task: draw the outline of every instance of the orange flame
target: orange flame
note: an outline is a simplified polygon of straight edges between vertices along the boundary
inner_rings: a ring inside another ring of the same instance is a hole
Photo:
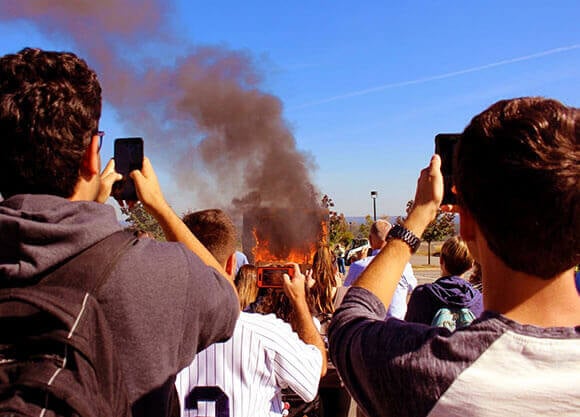
[[[292,248],[288,249],[287,253],[281,254],[274,253],[270,247],[270,242],[266,236],[260,236],[256,227],[251,230],[255,240],[255,245],[252,251],[255,264],[284,264],[290,262],[294,262],[303,265],[310,264],[315,253],[319,243],[328,241],[328,225],[326,221],[322,221],[320,231],[319,242],[307,242],[300,248]]]
[[[316,245],[314,243],[306,245],[304,248],[291,248],[288,253],[280,254],[276,254],[271,251],[270,244],[266,237],[259,237],[256,229],[254,228],[252,232],[254,236],[256,244],[252,250],[255,264],[284,264],[290,262],[294,262],[300,264],[309,264],[316,249]]]
[[[306,267],[310,264],[315,253],[320,244],[328,244],[329,236],[329,217],[328,210],[301,210],[281,208],[258,208],[244,213],[242,244],[253,264],[262,266],[271,265],[283,265],[289,262],[294,262]]]

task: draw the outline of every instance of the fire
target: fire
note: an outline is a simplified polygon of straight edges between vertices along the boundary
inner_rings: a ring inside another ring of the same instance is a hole
[[[318,246],[322,243],[328,243],[328,210],[306,210],[262,208],[244,213],[242,244],[249,257],[251,262],[257,265],[266,265],[270,264],[281,265],[293,262],[306,266],[310,264]]]
[[[286,248],[278,253],[274,253],[270,247],[270,243],[267,238],[258,236],[257,230],[254,228],[252,232],[254,236],[256,244],[252,250],[253,257],[256,264],[276,264],[292,262],[300,264],[310,264],[312,257],[316,250],[316,245],[313,243],[309,244],[305,244],[303,248]]]

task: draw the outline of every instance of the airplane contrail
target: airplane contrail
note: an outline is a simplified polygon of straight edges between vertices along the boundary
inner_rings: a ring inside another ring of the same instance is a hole
[[[294,109],[298,109],[327,103],[353,97],[360,96],[392,88],[424,83],[431,81],[454,77],[460,75],[476,72],[492,68],[529,60],[535,59],[550,55],[561,53],[580,48],[580,44],[565,46],[552,49],[532,54],[500,61],[479,66],[432,76],[405,81],[387,84],[343,94],[308,103],[294,107]]]

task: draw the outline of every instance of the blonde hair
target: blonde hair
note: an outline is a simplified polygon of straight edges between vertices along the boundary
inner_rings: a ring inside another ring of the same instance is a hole
[[[464,240],[458,236],[453,236],[445,241],[441,249],[441,260],[444,264],[446,271],[452,275],[460,276],[472,267],[474,261]]]

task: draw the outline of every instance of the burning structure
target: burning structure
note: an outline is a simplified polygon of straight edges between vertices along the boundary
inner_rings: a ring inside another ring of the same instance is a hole
[[[242,244],[250,262],[257,265],[270,264],[283,264],[289,262],[293,262],[303,265],[309,265],[319,243],[328,243],[328,223],[329,217],[328,210],[323,209],[315,210],[257,208],[250,211],[246,211],[243,218],[243,225]]]

